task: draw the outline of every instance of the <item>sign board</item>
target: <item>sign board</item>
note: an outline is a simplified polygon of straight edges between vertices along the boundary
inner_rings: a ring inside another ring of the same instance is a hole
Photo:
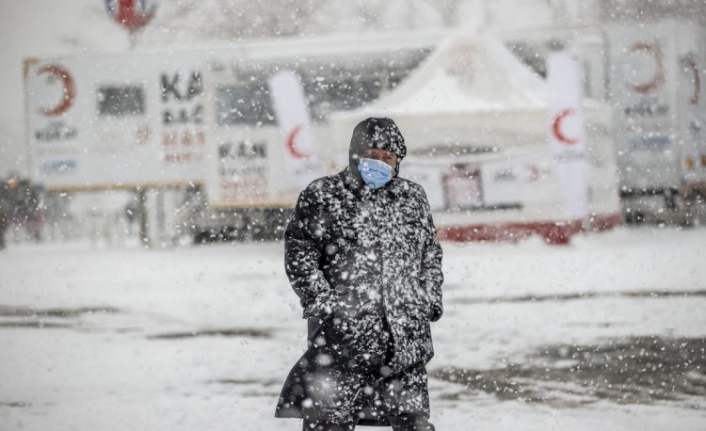
[[[215,207],[257,206],[262,207],[282,207],[293,206],[300,191],[313,180],[324,175],[314,143],[314,137],[321,135],[321,126],[311,126],[301,84],[291,72],[282,73],[269,81],[269,91],[262,89],[266,98],[257,103],[268,103],[267,107],[263,106],[251,107],[242,105],[254,102],[240,96],[253,89],[247,90],[249,83],[240,80],[224,67],[209,67],[206,92],[213,95],[216,103],[207,104],[206,113],[207,118],[223,118],[213,124],[209,136],[216,156],[206,158],[206,188],[210,204]],[[278,125],[263,125],[256,127],[241,123],[238,117],[230,117],[227,113],[236,112],[246,116],[251,114],[247,109],[267,109],[271,107],[278,121]]]
[[[489,207],[505,207],[531,204],[552,203],[557,200],[558,189],[552,168],[551,158],[544,154],[529,154],[487,161],[483,163],[481,168],[484,200],[485,205]]]
[[[561,200],[559,187],[552,166],[552,157],[545,148],[537,148],[536,151],[526,154],[508,155],[490,159],[478,158],[474,161],[452,164],[442,160],[433,160],[410,158],[401,164],[401,176],[422,185],[427,195],[432,210],[461,209],[477,208],[496,209],[535,206],[552,207]]]
[[[610,92],[613,99],[617,157],[622,185],[630,189],[655,189],[677,186],[681,183],[680,153],[675,132],[676,107],[674,103],[677,57],[677,42],[672,33],[674,22],[663,22],[645,27],[637,24],[616,26],[609,31],[612,63],[610,82]]]
[[[204,173],[203,165],[209,132],[204,116],[205,97],[202,70],[205,54],[181,52],[177,54],[134,54],[68,58],[27,61],[25,65],[25,80],[27,131],[34,180],[50,189],[91,189],[178,184],[203,181]]]
[[[217,203],[258,203],[270,201],[269,191],[270,165],[269,161],[271,153],[266,141],[237,140],[224,142],[219,145],[218,156],[217,180],[213,187],[209,187],[210,201]]]

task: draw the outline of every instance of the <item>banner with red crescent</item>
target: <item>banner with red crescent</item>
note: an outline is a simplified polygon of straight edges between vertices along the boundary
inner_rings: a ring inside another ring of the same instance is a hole
[[[588,213],[588,187],[586,175],[586,133],[583,115],[583,101],[581,72],[577,61],[568,54],[563,52],[554,52],[547,58],[548,109],[549,129],[549,143],[552,154],[553,166],[552,170],[558,181],[563,198],[565,216],[574,219],[581,219],[586,217]]]
[[[284,161],[288,166],[294,179],[293,186],[298,187],[304,187],[315,179],[324,175],[323,166],[317,153],[314,141],[314,131],[312,127],[304,89],[298,76],[290,70],[282,70],[270,77],[268,83],[272,105],[280,132],[283,139],[278,153],[284,155]]]
[[[197,52],[185,52],[176,57],[171,53],[130,53],[121,54],[90,54],[25,62],[25,113],[32,177],[49,189],[55,188],[131,187],[137,184],[179,184],[190,181],[204,181],[203,160],[209,140],[202,107],[205,98],[199,82],[194,82],[192,76],[200,76],[199,68],[208,54]],[[150,97],[157,89],[164,88],[165,83],[170,85],[169,97]],[[136,67],[124,67],[128,63]]]

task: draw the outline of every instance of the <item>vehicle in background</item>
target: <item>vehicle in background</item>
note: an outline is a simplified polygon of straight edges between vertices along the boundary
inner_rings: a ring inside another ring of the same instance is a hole
[[[429,54],[441,33],[396,34],[388,37],[339,37],[320,39],[250,42],[222,48],[159,52],[133,52],[117,54],[96,54],[25,60],[25,82],[27,134],[33,180],[43,185],[48,193],[74,193],[108,190],[134,190],[138,195],[136,213],[143,215],[140,225],[144,243],[169,242],[183,234],[191,234],[197,243],[220,238],[259,239],[278,237],[299,192],[285,166],[285,153],[297,147],[284,137],[277,128],[266,82],[272,74],[287,68],[300,77],[310,109],[316,152],[328,172],[336,170],[347,153],[338,147],[347,143],[332,143],[326,122],[329,112],[357,108],[395,86]],[[241,177],[238,191],[214,202],[213,189],[219,186],[218,178],[209,182],[209,176]]]
[[[701,88],[706,73],[706,29],[692,22],[666,20],[647,26],[637,24],[608,27],[611,63],[610,74],[610,96],[614,111],[614,122],[622,198],[626,219],[631,222],[672,222],[684,224],[692,222],[694,210],[703,205],[706,187],[706,103]]]

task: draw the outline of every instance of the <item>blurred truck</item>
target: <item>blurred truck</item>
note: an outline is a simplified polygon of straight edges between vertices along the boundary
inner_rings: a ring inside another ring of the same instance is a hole
[[[703,207],[706,196],[706,103],[702,89],[706,73],[706,31],[696,23],[686,21],[664,20],[648,24],[640,23],[614,25],[607,28],[610,66],[609,79],[609,98],[613,107],[616,149],[620,176],[621,195],[627,221],[634,221],[690,223],[696,211]]]
[[[330,112],[356,108],[378,97],[382,93],[396,85],[427,56],[442,33],[426,33],[373,37],[340,37],[320,39],[249,42],[220,48],[90,54],[25,60],[24,67],[26,133],[32,179],[50,193],[77,193],[119,189],[136,191],[143,241],[162,241],[188,233],[197,243],[221,238],[250,239],[278,238],[301,187],[287,159],[307,157],[296,150],[302,129],[285,137],[278,128],[267,85],[268,79],[280,70],[290,69],[299,77],[310,111],[313,148],[324,174],[337,170],[347,158],[347,143],[333,143],[325,120]]]

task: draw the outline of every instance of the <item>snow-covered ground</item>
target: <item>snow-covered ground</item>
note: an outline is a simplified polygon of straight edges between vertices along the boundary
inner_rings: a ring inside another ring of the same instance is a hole
[[[302,427],[297,421],[272,418],[277,397],[288,370],[305,349],[305,326],[298,303],[284,275],[281,243],[222,245],[146,251],[131,245],[120,248],[74,244],[14,245],[0,255],[0,430],[156,430],[294,430]],[[706,229],[695,229],[622,229],[609,233],[578,238],[568,247],[551,247],[533,239],[517,244],[444,244],[445,298],[446,315],[432,327],[437,356],[429,363],[433,421],[439,430],[706,430]]]

